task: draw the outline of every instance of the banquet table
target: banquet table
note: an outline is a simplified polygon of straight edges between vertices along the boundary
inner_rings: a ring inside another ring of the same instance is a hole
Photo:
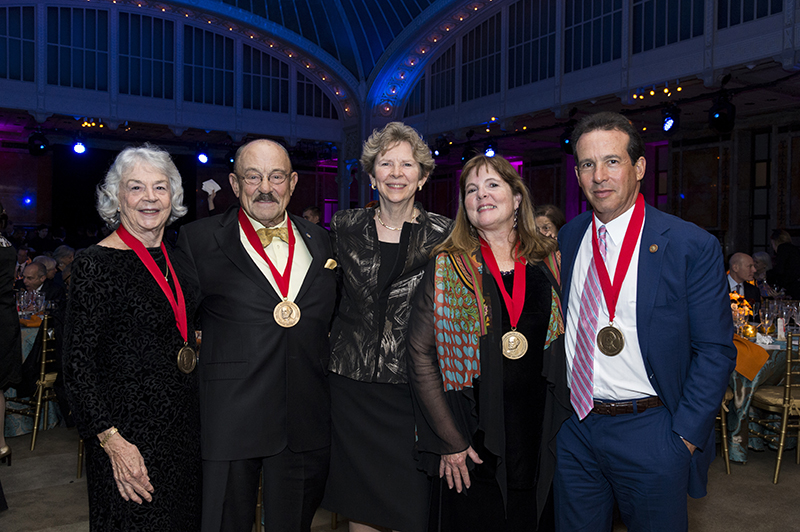
[[[5,424],[4,433],[5,437],[12,437],[27,434],[33,432],[34,418],[32,417],[18,414],[7,413],[5,417]],[[23,360],[25,360],[31,352],[34,344],[39,327],[31,327],[21,326],[22,348]],[[48,407],[48,414],[46,422],[46,428],[54,428],[62,420],[57,401],[50,401]],[[23,408],[26,406],[13,401],[18,396],[15,388],[9,388],[4,394],[7,403],[7,407],[18,408]]]
[[[763,347],[768,350],[769,358],[752,381],[735,371],[730,376],[730,386],[734,394],[733,399],[729,404],[728,420],[729,436],[729,457],[731,461],[746,463],[747,459],[748,449],[760,451],[766,448],[764,440],[757,438],[749,439],[749,428],[763,430],[756,425],[748,422],[748,415],[753,395],[760,385],[776,385],[780,384],[785,374],[786,364],[786,342],[777,341],[772,344]],[[794,439],[787,441],[786,449],[794,447]]]

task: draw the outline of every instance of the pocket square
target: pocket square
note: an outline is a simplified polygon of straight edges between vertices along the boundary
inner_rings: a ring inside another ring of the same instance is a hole
[[[333,259],[328,258],[324,266],[325,269],[335,269],[337,266],[337,262]]]

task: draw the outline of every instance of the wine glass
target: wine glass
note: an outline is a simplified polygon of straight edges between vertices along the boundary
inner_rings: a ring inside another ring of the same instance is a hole
[[[768,334],[774,317],[774,314],[772,310],[768,308],[763,308],[759,310],[759,316],[761,324],[764,330],[764,335]]]

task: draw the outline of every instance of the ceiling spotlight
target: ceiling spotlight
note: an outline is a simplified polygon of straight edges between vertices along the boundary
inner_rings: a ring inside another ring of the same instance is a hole
[[[44,155],[49,148],[49,141],[40,130],[31,134],[28,140],[28,150],[31,156],[35,156]]]
[[[79,154],[84,154],[86,151],[86,147],[82,140],[76,140],[73,145],[73,149],[74,153]]]
[[[207,145],[204,143],[199,144],[196,152],[196,156],[199,163],[203,164],[207,164],[210,158],[207,152]]]
[[[733,128],[735,120],[736,108],[729,100],[726,91],[721,91],[715,99],[713,104],[709,111],[708,118],[709,127],[721,133],[725,133],[730,132]]]
[[[450,146],[452,145],[452,141],[448,141],[444,135],[440,135],[436,140],[434,146],[434,155],[438,157],[446,157],[450,152]]]
[[[662,109],[662,131],[667,137],[672,135],[680,128],[680,109],[676,106],[672,104]]]

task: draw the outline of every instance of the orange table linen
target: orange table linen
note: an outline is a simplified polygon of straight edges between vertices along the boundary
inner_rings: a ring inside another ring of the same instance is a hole
[[[763,348],[755,343],[734,334],[734,343],[737,349],[737,361],[735,370],[749,380],[753,380],[769,358],[768,352]]]

